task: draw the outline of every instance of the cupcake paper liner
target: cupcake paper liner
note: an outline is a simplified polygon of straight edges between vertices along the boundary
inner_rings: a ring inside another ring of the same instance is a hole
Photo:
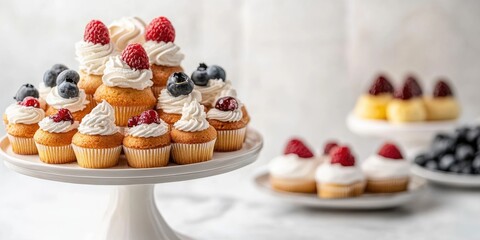
[[[315,180],[293,179],[287,179],[276,177],[270,176],[270,183],[272,187],[274,190],[290,192],[303,193],[316,193],[316,184]]]
[[[403,178],[381,179],[368,179],[367,181],[366,190],[367,192],[376,193],[390,193],[406,191],[408,187],[409,180],[408,176]]]
[[[24,155],[35,155],[39,153],[35,144],[34,138],[28,138],[16,137],[9,134],[8,133],[8,138],[11,144],[13,152],[17,154]]]
[[[168,146],[165,146],[160,148],[150,149],[139,149],[129,148],[124,146],[123,149],[128,162],[128,166],[135,168],[147,168],[162,167],[168,165],[169,161],[171,145]]]
[[[117,165],[120,157],[121,149],[122,151],[122,146],[117,147],[100,149],[86,148],[80,147],[73,144],[72,143],[72,147],[75,153],[77,160],[78,164],[82,167],[87,168],[107,168],[112,167]]]
[[[241,149],[243,145],[245,139],[246,133],[246,128],[240,128],[242,129],[230,130],[217,130],[217,139],[216,141],[214,150],[219,152],[223,152],[236,151]]]
[[[41,161],[50,164],[62,164],[66,163],[75,162],[76,158],[75,154],[71,145],[59,146],[48,146],[37,143],[36,142],[36,146],[38,150],[39,157]]]
[[[114,108],[115,112],[115,116],[116,122],[115,120],[116,125],[120,127],[124,127],[127,126],[130,117],[138,115],[147,110],[153,109],[149,106],[126,106],[128,107],[122,106],[111,106]]]
[[[180,164],[189,164],[202,162],[207,161],[212,159],[215,143],[215,139],[209,142],[195,144],[173,143],[172,146],[172,157],[175,163]]]
[[[363,182],[359,182],[346,185],[335,184],[325,183],[317,183],[317,192],[319,197],[322,198],[347,198],[360,196],[364,192],[365,188],[365,182],[361,181]]]

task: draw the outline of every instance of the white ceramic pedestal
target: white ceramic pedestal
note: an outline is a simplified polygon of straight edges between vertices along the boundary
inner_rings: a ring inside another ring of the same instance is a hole
[[[457,121],[420,122],[416,123],[397,124],[393,124],[389,122],[380,120],[367,120],[358,118],[351,113],[347,118],[346,122],[348,127],[352,132],[361,136],[370,137],[386,140],[392,140],[400,144],[404,149],[408,158],[411,159],[420,151],[424,150],[429,146],[430,142],[436,133],[443,132],[451,132],[457,125]]]
[[[166,167],[145,169],[139,169],[129,168],[123,155],[117,167],[106,169],[87,169],[79,167],[76,163],[57,165],[50,165],[41,162],[37,156],[24,156],[13,153],[8,138],[4,137],[0,142],[0,153],[5,161],[7,167],[22,174],[38,178],[56,181],[81,184],[102,185],[115,185],[116,188],[111,197],[111,202],[102,225],[98,231],[86,239],[90,240],[186,240],[191,239],[173,231],[161,215],[156,205],[154,195],[154,184],[187,180],[222,174],[245,166],[253,162],[257,159],[263,144],[263,140],[260,134],[250,128],[247,133],[247,138],[242,149],[238,151],[227,153],[215,153],[213,159],[206,162],[188,165],[171,165]]]

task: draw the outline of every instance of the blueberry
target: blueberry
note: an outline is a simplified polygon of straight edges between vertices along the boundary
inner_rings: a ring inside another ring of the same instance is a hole
[[[55,87],[56,85],[57,73],[53,70],[50,69],[45,72],[43,77],[43,81],[46,87]]]
[[[452,138],[448,137],[444,137],[446,138],[439,139],[433,142],[432,147],[432,153],[437,156],[438,156],[453,152],[455,148],[455,142]]]
[[[472,164],[471,164],[473,169],[480,172],[480,156],[478,153],[472,162]]]
[[[459,161],[471,160],[474,156],[474,151],[473,147],[467,144],[461,144],[459,145],[458,145],[456,150],[455,153],[455,158]]]
[[[466,142],[466,136],[470,129],[467,127],[461,127],[456,129],[452,136],[454,140],[455,140],[457,144]]]
[[[476,127],[467,132],[466,137],[467,142],[471,144],[476,144],[480,136],[480,128],[478,127]]]
[[[167,89],[170,94],[175,97],[177,97],[181,95],[187,95],[191,93],[193,91],[194,85],[193,81],[184,73],[182,72],[177,72],[170,75],[170,76],[167,82]]]
[[[434,160],[430,160],[425,164],[425,168],[426,168],[430,170],[438,170],[438,163]]]
[[[55,72],[57,74],[55,75],[59,75],[62,72],[69,69],[68,68],[68,67],[62,64],[56,64],[52,66],[51,70]]]
[[[209,79],[222,79],[224,82],[226,79],[226,73],[222,67],[216,65],[212,65],[208,67],[207,70],[206,70],[209,77]]]
[[[445,171],[449,171],[448,170],[455,162],[456,161],[453,155],[451,154],[446,154],[448,155],[444,155],[441,159],[440,157],[439,166],[439,170]]]
[[[14,98],[17,102],[23,101],[24,98],[30,96],[35,98],[39,98],[39,93],[37,89],[31,84],[23,84],[18,90]]]
[[[68,82],[72,83],[76,85],[79,82],[80,78],[79,74],[76,71],[72,70],[66,70],[62,72],[57,76],[56,84],[57,82],[57,86],[59,86],[64,82]]]
[[[421,166],[425,166],[426,162],[430,160],[427,156],[426,154],[421,154],[417,156],[416,156],[414,160],[415,163]]]
[[[208,84],[209,78],[210,80],[208,73],[207,75],[207,70],[208,66],[206,64],[202,63],[201,62],[197,69],[192,73],[191,78],[195,85],[201,86],[205,86]]]
[[[66,82],[62,82],[59,86],[58,84],[58,94],[63,98],[67,99],[74,98],[79,96],[79,89],[77,85],[72,82],[64,81]]]

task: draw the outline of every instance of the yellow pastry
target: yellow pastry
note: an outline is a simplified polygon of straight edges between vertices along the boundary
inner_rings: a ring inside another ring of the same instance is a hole
[[[422,121],[426,120],[426,112],[425,105],[421,96],[416,96],[413,94],[421,94],[415,86],[410,83],[406,82],[403,87],[396,92],[393,100],[388,104],[387,109],[387,119],[392,122],[397,123]]]
[[[433,96],[425,97],[424,100],[427,113],[427,120],[435,121],[442,120],[450,120],[458,118],[460,114],[460,107],[458,102],[454,96],[448,84],[443,80],[439,80],[436,84],[434,91]]]
[[[357,102],[354,112],[358,117],[368,119],[378,119],[382,120],[386,119],[386,112],[387,106],[393,97],[393,87],[391,84],[384,76],[380,75],[375,81],[372,85],[368,92],[360,97]]]

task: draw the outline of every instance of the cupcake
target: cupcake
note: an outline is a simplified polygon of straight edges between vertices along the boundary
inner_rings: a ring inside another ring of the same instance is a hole
[[[106,63],[110,56],[118,54],[116,53],[114,44],[110,42],[109,32],[107,27],[99,20],[91,20],[85,27],[84,37],[83,41],[78,42],[75,46],[77,59],[79,63],[80,82],[78,84],[79,88],[84,90],[92,108],[97,104],[93,99],[94,94],[97,89],[102,83],[102,77],[104,73]]]
[[[215,129],[210,125],[206,119],[206,114],[204,108],[197,100],[194,100],[189,103],[185,103],[182,112],[182,117],[174,125],[171,132],[172,146],[172,157],[175,163],[180,164],[189,164],[212,160],[217,133]]]
[[[15,101],[15,103],[13,103],[7,107],[3,115],[3,121],[5,125],[5,127],[8,127],[8,115],[12,112],[17,111],[16,108],[21,108],[21,104],[20,103],[27,97],[31,97],[36,98],[40,103],[39,96],[39,91],[31,84],[24,84],[19,88],[17,92],[13,98]]]
[[[242,148],[246,133],[246,123],[242,121],[243,115],[239,101],[235,97],[226,96],[218,99],[215,105],[215,107],[210,109],[207,114],[208,123],[217,130],[217,139],[215,145],[215,151],[224,152],[240,150]]]
[[[376,155],[372,155],[363,162],[362,169],[366,176],[367,181],[366,186],[366,191],[374,193],[389,193],[405,191],[407,190],[409,179],[409,173],[410,165],[408,161],[404,159],[398,148],[393,143],[385,143]]]
[[[46,116],[44,110],[40,108],[40,103],[36,98],[30,97],[26,97],[19,105],[19,107],[13,108],[8,113],[7,117],[8,121],[7,134],[14,153],[24,155],[34,155],[38,153],[33,137],[39,127],[38,123]]]
[[[323,151],[320,158],[320,162],[323,163],[330,162],[331,160],[331,151],[335,148],[339,146],[337,142],[333,141],[328,141],[324,146]]]
[[[152,76],[151,70],[149,69],[148,58],[144,49],[140,44],[131,44],[126,47],[121,56],[112,56],[107,62],[103,77],[103,83],[96,91],[94,97],[97,102],[104,100],[111,104],[115,110],[116,125],[122,127],[126,127],[130,117],[138,115],[147,110],[153,109],[156,104],[156,100],[150,87],[154,84],[151,80]]]
[[[123,147],[129,166],[136,168],[147,168],[160,167],[168,165],[170,154],[171,142],[168,125],[160,119],[157,112],[153,110],[147,110],[140,115],[132,117],[129,121],[126,131],[126,135],[123,141]]]
[[[165,17],[161,16],[152,20],[146,29],[145,39],[146,41],[144,46],[149,58],[151,66],[150,67],[153,73],[153,84],[152,89],[156,97],[158,97],[161,91],[166,85],[170,75],[176,72],[183,72],[183,69],[180,65],[185,56],[180,52],[180,48],[174,43],[175,37],[175,30],[170,21]]]
[[[452,91],[449,85],[445,80],[440,80],[436,83],[432,97],[425,97],[424,101],[427,113],[427,120],[435,121],[442,120],[450,120],[457,119],[460,114],[460,107],[458,102],[454,96]]]
[[[40,128],[35,132],[34,138],[39,155],[41,161],[51,164],[62,164],[76,161],[76,158],[72,146],[71,148],[72,139],[77,130],[79,124],[73,118],[71,112],[67,109],[62,108],[54,115],[45,118],[38,123]]]
[[[331,158],[330,162],[324,163],[317,168],[315,175],[317,186],[317,193],[320,198],[347,198],[359,196],[364,193],[365,185],[365,178],[360,168],[356,165],[354,157],[347,146],[340,146],[335,148],[331,152]]]
[[[51,91],[56,85],[56,81],[59,74],[69,68],[62,64],[55,64],[49,69],[45,72],[43,77],[43,81],[39,83],[39,99],[42,109],[47,110],[48,107],[46,103],[46,99],[48,95],[49,95]]]
[[[358,99],[354,112],[359,118],[370,119],[386,120],[386,113],[388,104],[392,100],[393,96],[394,89],[392,85],[386,77],[382,75],[379,75],[368,91],[368,93],[364,94]]]
[[[78,164],[82,167],[87,168],[107,168],[115,166],[118,164],[119,159],[122,148],[123,135],[120,133],[118,128],[115,124],[115,115],[113,107],[105,101],[103,101],[94,108],[90,114],[86,115],[82,122],[80,124],[77,132],[73,137],[72,142],[72,146],[76,156]]]
[[[145,29],[146,25],[142,19],[138,17],[123,17],[123,18],[113,21],[108,27],[111,42],[113,43],[117,52],[121,52],[130,44],[136,43],[143,44],[145,41]]]
[[[284,155],[275,158],[268,164],[269,174],[269,180],[273,189],[281,191],[304,193],[316,193],[315,171],[319,163],[320,162],[316,161],[312,152],[300,139],[291,139],[288,143],[284,151]]]
[[[81,89],[76,85],[80,79],[79,75],[76,71],[72,70],[65,70],[58,75],[57,80],[57,86],[52,88],[46,99],[48,106],[46,113],[48,115],[53,115],[57,113],[59,109],[65,108],[69,110],[72,114],[75,121],[81,122],[84,116],[85,116],[92,110],[92,106],[87,98],[85,91]]]
[[[239,103],[240,107],[241,105],[242,117],[242,123],[243,121],[246,126],[250,121],[250,117],[248,113],[244,103],[239,101],[239,100],[237,97],[237,91],[233,88],[231,86],[227,86],[221,91],[220,92],[217,96],[215,103],[217,102],[219,98],[224,97],[230,96],[231,97],[235,97]]]
[[[226,81],[226,74],[223,68],[219,66],[214,65],[208,66],[202,62],[197,69],[192,74],[192,80],[195,85],[195,90],[198,90],[202,95],[202,99],[201,103],[208,108],[212,108],[215,103],[215,101],[219,95],[223,90],[227,90],[232,88],[230,81]]]
[[[181,72],[177,72],[172,74],[169,78],[167,85],[167,88],[163,89],[162,90],[158,98],[158,102],[156,108],[158,112],[161,119],[171,126],[181,118],[183,106],[195,100],[200,103],[201,99],[201,95],[199,91],[194,90],[194,85],[190,78],[185,74]]]
[[[426,111],[424,102],[422,98],[422,91],[420,87],[414,78],[409,78],[405,83],[402,88],[398,89],[394,95],[394,99],[388,104],[387,109],[387,119],[394,123],[398,123],[415,122],[422,121],[426,120]]]

